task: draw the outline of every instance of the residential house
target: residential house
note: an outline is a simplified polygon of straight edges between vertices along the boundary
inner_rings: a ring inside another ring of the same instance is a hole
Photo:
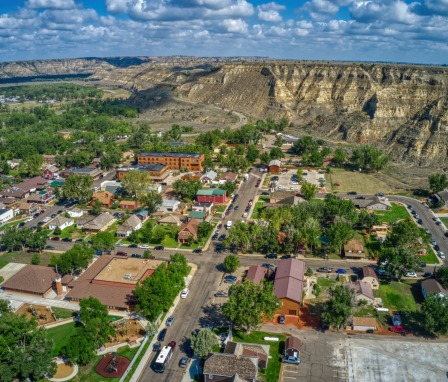
[[[252,357],[257,359],[257,366],[264,369],[267,368],[267,365],[269,357],[269,345],[265,345],[250,343],[243,343],[231,341],[228,341],[224,349],[223,354],[232,354],[237,356],[241,356]]]
[[[192,240],[197,240],[198,227],[199,221],[194,218],[191,219],[187,221],[189,222],[182,224],[182,225],[178,234],[178,243],[181,244],[187,244]]]
[[[369,210],[373,210],[384,211],[389,210],[393,207],[389,201],[386,197],[381,197],[375,196],[371,198],[360,199],[356,198],[352,200],[357,208],[363,208]]]
[[[13,209],[17,204],[18,200],[12,197],[0,197],[0,200],[1,208]]]
[[[281,173],[281,161],[279,160],[272,160],[269,162],[268,171],[269,173],[273,174],[277,174]]]
[[[60,176],[65,179],[71,175],[75,175],[90,176],[93,180],[97,180],[103,176],[103,172],[101,169],[95,168],[70,168],[72,169],[67,169],[60,172]]]
[[[33,203],[23,202],[19,204],[19,210],[21,214],[33,214],[37,210],[37,206]]]
[[[115,220],[113,216],[108,212],[105,212],[95,217],[91,220],[85,223],[80,227],[84,232],[95,233],[103,231],[113,224],[114,220]],[[78,219],[77,223],[79,227],[80,221]],[[82,219],[84,218],[80,218],[80,220]]]
[[[149,215],[149,214],[148,210],[141,210],[135,213],[135,215],[143,222],[144,222],[148,219]]]
[[[165,164],[169,170],[175,170],[186,169],[189,171],[202,171],[202,163],[205,159],[204,154],[190,153],[166,152],[141,152],[137,158],[138,164],[154,164],[158,163]]]
[[[223,184],[227,182],[227,181],[236,182],[238,175],[238,174],[231,172],[224,172],[219,178],[218,182],[219,184]]]
[[[209,184],[214,182],[217,177],[218,174],[215,171],[211,170],[209,171],[208,171],[202,176],[201,181],[203,183],[209,183]]]
[[[276,136],[282,137],[284,141],[284,144],[289,145],[291,145],[298,141],[299,139],[298,137],[286,134],[281,133],[277,133]]]
[[[259,266],[250,266],[247,273],[245,280],[251,281],[252,282],[257,285],[261,283],[265,278],[267,269],[265,267]]]
[[[6,163],[8,164],[9,168],[13,170],[18,168],[20,165],[22,161],[22,159],[14,159],[10,160],[7,160]]]
[[[63,216],[58,216],[49,223],[49,229],[52,230],[58,228],[62,230],[74,224],[74,220],[71,218],[67,218]]]
[[[187,221],[192,220],[190,219],[195,219],[199,222],[204,222],[207,216],[206,212],[200,211],[190,211],[188,217],[187,216]]]
[[[212,353],[204,363],[203,372],[203,381],[206,382],[252,382],[256,382],[258,375],[258,367],[257,365],[258,361],[256,357],[240,356],[234,354],[218,353]]]
[[[358,331],[362,331],[364,332],[368,330],[376,330],[377,328],[377,322],[375,318],[369,317],[353,317],[352,328],[352,330]]]
[[[43,178],[50,180],[57,179],[59,178],[59,174],[60,170],[54,165],[47,165],[47,166],[43,172]]]
[[[361,270],[359,280],[366,283],[370,285],[372,289],[379,289],[379,282],[378,277],[375,271],[373,266],[364,266]]]
[[[49,181],[41,177],[35,177],[27,179],[20,183],[13,185],[9,188],[0,192],[0,196],[4,198],[10,197],[16,199],[23,199],[28,197],[31,193],[42,190],[44,189],[48,182]]]
[[[175,214],[170,214],[161,218],[158,222],[159,225],[172,226],[181,226],[182,222],[183,223],[180,216]]]
[[[355,297],[356,301],[361,301],[361,300],[366,302],[369,304],[373,304],[375,297],[374,299],[373,291],[371,285],[365,282],[361,281],[355,281],[357,282],[352,282],[346,283],[347,287],[352,288],[355,292],[356,293]]]
[[[14,215],[14,211],[11,209],[0,209],[0,225],[5,223],[11,219],[12,219]]]
[[[387,223],[381,223],[383,224],[373,226],[371,230],[371,234],[381,243],[383,243],[387,237],[387,236],[389,229],[389,224]]]
[[[204,189],[198,190],[197,195],[196,193],[196,198],[198,202],[206,202],[218,204],[225,204],[226,202],[226,191],[218,188],[211,188],[209,189]]]
[[[56,159],[56,155],[50,154],[45,154],[41,156],[43,156],[44,164],[49,165],[54,165],[56,164],[55,157]]]
[[[75,207],[75,208],[72,209],[67,211],[68,215],[72,218],[78,218],[82,216],[83,216],[83,210],[80,209]]]
[[[117,195],[119,192],[121,188],[121,182],[115,181],[105,181],[100,184],[100,190],[105,191],[107,191],[115,195]]]
[[[148,173],[150,179],[156,182],[161,182],[168,177],[169,173],[167,165],[159,163],[155,163],[153,164],[144,164],[130,165],[126,167],[122,166],[117,169],[116,172],[117,179],[121,181],[124,177],[129,171],[137,171],[141,172]]]
[[[444,289],[440,283],[434,279],[426,279],[421,282],[421,290],[424,298],[426,299],[426,297],[433,294],[437,294],[440,296],[444,297],[448,296],[448,292]]]
[[[358,240],[356,239],[352,239],[344,245],[344,256],[347,258],[352,258],[357,259],[364,258],[366,254],[365,250],[362,243]]]
[[[139,206],[139,205],[138,201],[128,200],[123,200],[121,201],[120,202],[120,206],[119,204],[120,209],[134,210],[138,208]]]
[[[103,206],[107,208],[110,208],[114,202],[114,195],[111,193],[107,191],[98,191],[93,193],[92,197],[92,201],[98,200],[101,204]]]
[[[178,200],[174,199],[165,199],[167,200],[163,200],[161,206],[159,206],[158,211],[161,212],[175,212],[179,209],[179,205],[180,203]]]
[[[212,214],[214,206],[213,203],[209,203],[205,202],[201,203],[202,202],[195,202],[193,206],[191,207],[192,211],[201,212],[205,212],[207,216]]]
[[[49,188],[47,189],[38,191],[33,193],[29,195],[27,201],[43,205],[46,205],[54,200],[56,197],[54,193],[53,189]]]
[[[292,336],[290,336],[286,339],[285,343],[284,356],[285,358],[292,357],[299,359],[300,357],[300,353],[302,344],[300,340],[296,337]]]
[[[442,202],[444,206],[448,206],[448,190],[444,190],[435,194],[434,195],[435,198],[439,203]]]
[[[117,237],[121,238],[125,238],[129,236],[133,231],[135,231],[139,230],[142,226],[142,221],[135,215],[131,215],[126,221],[117,228],[117,232],[116,233]]]
[[[282,259],[278,264],[275,277],[274,286],[274,292],[281,302],[281,306],[277,313],[287,315],[299,316],[300,307],[303,302],[303,297],[302,295],[304,283],[304,276],[305,264],[303,261],[295,259]]]

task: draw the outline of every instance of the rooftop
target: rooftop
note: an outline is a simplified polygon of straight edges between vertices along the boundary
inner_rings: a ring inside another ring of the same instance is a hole
[[[350,282],[346,284],[349,287],[355,290],[356,293],[364,296],[370,299],[370,300],[374,300],[374,297],[371,285],[365,282],[359,281],[355,281],[357,282]]]
[[[434,279],[427,279],[423,281],[422,282],[422,286],[425,290],[427,294],[438,293],[447,294],[447,291],[443,288],[441,284]]]
[[[255,358],[230,354],[213,353],[204,363],[203,373],[207,374],[231,377],[237,375],[244,379],[256,379],[258,371],[257,362]]]
[[[266,272],[266,268],[259,266],[250,266],[249,268],[246,276],[246,280],[249,280],[256,284],[260,284],[260,282],[264,279]]]
[[[148,156],[165,157],[186,158],[199,158],[203,155],[202,154],[192,153],[188,153],[168,152],[142,152],[138,155],[143,156]]]
[[[206,215],[206,212],[200,211],[190,211],[188,217],[189,218],[201,219],[205,219]]]
[[[13,289],[25,292],[43,294],[50,289],[57,275],[53,268],[49,267],[34,265],[26,265],[15,274],[2,284],[2,287],[9,289]]]
[[[373,267],[369,266],[364,266],[361,271],[361,274],[362,278],[368,277],[372,277],[373,278],[378,279],[378,278],[375,271]]]
[[[123,167],[119,168],[119,171],[130,171],[151,172],[157,172],[161,171],[166,168],[166,165],[161,163],[157,163],[153,164],[140,164]]]
[[[305,266],[305,262],[297,259],[289,258],[291,259],[283,259],[279,261],[275,277],[276,280],[281,278],[288,277],[292,277],[299,280],[303,281],[304,279]]]

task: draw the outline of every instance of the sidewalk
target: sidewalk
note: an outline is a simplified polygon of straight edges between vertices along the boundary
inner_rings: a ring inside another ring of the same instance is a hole
[[[146,352],[141,359],[133,375],[130,380],[130,382],[137,382],[145,368],[149,360],[152,355],[152,348],[154,343],[157,342],[157,335],[155,335],[151,341],[148,347]],[[193,278],[197,270],[197,265],[190,263],[187,265],[191,266],[191,270],[187,278],[186,285],[188,286]],[[173,304],[166,314],[166,318],[167,317],[173,314],[180,300],[180,294],[178,294],[173,303]],[[165,322],[161,322],[158,328],[158,332],[165,327]]]

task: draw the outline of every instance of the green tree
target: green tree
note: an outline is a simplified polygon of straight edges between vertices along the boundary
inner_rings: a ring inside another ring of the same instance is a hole
[[[224,267],[226,271],[226,272],[231,273],[235,272],[239,267],[240,265],[240,261],[238,256],[234,255],[229,255],[225,257],[224,262]]]
[[[280,135],[277,135],[275,140],[274,142],[274,146],[279,147],[281,147],[285,142],[284,138]]]
[[[319,143],[310,136],[303,136],[293,144],[292,149],[295,154],[303,156],[304,155],[308,155],[312,152],[317,150],[319,147]]]
[[[201,182],[198,180],[185,180],[179,179],[174,182],[172,186],[175,193],[181,198],[185,200],[192,200],[196,196],[197,192],[201,187]]]
[[[43,231],[39,231],[39,230],[27,236],[26,243],[27,247],[31,250],[41,252],[45,247],[47,239],[47,234]]]
[[[347,153],[344,150],[340,149],[336,149],[333,155],[333,162],[335,163],[336,167],[342,167],[345,162],[347,157]]]
[[[376,147],[369,145],[363,145],[356,147],[353,151],[351,161],[357,166],[362,169],[366,171],[379,171],[385,167],[388,163],[391,158],[384,154],[382,150]]]
[[[92,187],[93,181],[91,177],[87,176],[74,174],[69,176],[65,181],[62,187],[63,197],[66,199],[70,199],[77,200],[82,203],[86,202],[91,198],[92,194]]]
[[[33,254],[31,261],[31,264],[35,265],[39,265],[41,263],[41,259],[39,254]]]
[[[90,335],[92,340],[97,346],[102,345],[108,341],[108,336],[115,336],[115,330],[110,323],[108,308],[102,304],[99,300],[93,297],[89,297],[81,300],[79,304],[80,306],[80,319],[83,324],[86,331]]]
[[[10,173],[10,168],[7,162],[5,162],[7,161],[3,162],[2,167],[2,173],[5,175],[9,175]]]
[[[346,286],[337,285],[336,287],[330,289],[330,297],[328,301],[324,304],[324,311],[322,315],[323,320],[332,326],[338,329],[342,328],[346,324],[348,320],[352,315],[355,304],[355,293],[353,289]]]
[[[125,191],[131,198],[139,200],[144,194],[148,192],[149,189],[153,182],[152,181],[149,172],[142,172],[137,170],[133,170],[126,173],[121,182],[122,187]]]
[[[83,269],[86,269],[89,263],[93,260],[93,256],[94,250],[86,245],[87,244],[81,243],[83,244],[75,244],[71,249],[64,253],[59,256],[53,256],[50,263],[53,267],[58,266],[58,271],[62,274],[73,274]]]
[[[371,211],[370,213],[366,210],[361,210],[359,214],[358,215],[358,221],[360,225],[366,227],[368,231],[369,232],[370,232],[373,226],[379,224],[379,216]]]
[[[273,147],[270,151],[269,155],[271,160],[277,159],[281,159],[285,157],[285,155],[283,151],[278,147]]]
[[[426,235],[425,231],[417,226],[417,225],[410,221],[399,221],[393,225],[384,243],[384,247],[397,247],[401,246],[415,252],[422,247],[421,246],[429,241],[428,235]]]
[[[190,268],[188,265],[186,257],[182,254],[180,253],[177,253],[170,255],[170,259],[168,267],[168,271],[172,273],[176,273],[182,276],[182,277],[186,277],[189,273]]]
[[[309,277],[313,276],[314,272],[311,267],[308,267],[305,273],[305,275]]]
[[[54,230],[53,229],[53,233],[56,237],[57,236],[61,235],[62,231],[60,227],[56,226]]]
[[[71,336],[70,339],[65,347],[62,351],[72,362],[81,365],[86,365],[94,359],[96,355],[95,351],[97,346],[87,331],[84,328],[80,333]]]
[[[218,340],[216,334],[208,328],[200,330],[198,333],[192,335],[191,340],[191,347],[196,355],[202,358],[206,357],[211,352],[212,352],[214,347],[218,345]]]
[[[320,224],[318,220],[312,217],[308,217],[304,223],[302,228],[303,232],[303,236],[307,245],[312,252],[315,247],[319,247],[321,243],[320,238],[322,233],[320,228]]]
[[[442,191],[448,186],[448,176],[444,173],[436,173],[428,176],[428,180],[429,186],[430,191],[434,193]]]
[[[43,165],[43,159],[42,155],[36,154],[34,154],[22,160],[22,161],[19,166],[19,172],[24,175],[27,176],[32,177],[40,175],[42,173],[41,169]]]
[[[448,298],[444,296],[437,294],[433,294],[426,297],[425,301],[421,305],[421,311],[423,318],[423,326],[426,331],[432,334],[446,334],[448,331]]]
[[[317,191],[317,186],[313,185],[315,184],[308,183],[304,183],[301,185],[301,189],[300,191],[302,195],[305,200],[309,201],[314,198]]]
[[[254,328],[262,323],[264,317],[271,319],[280,305],[279,301],[273,290],[273,283],[264,282],[258,285],[246,280],[243,284],[237,285],[233,285],[230,290],[230,296],[228,302],[223,306],[222,311],[225,316],[236,326],[248,331]]]
[[[157,209],[162,203],[162,196],[155,190],[151,190],[147,192],[143,194],[142,194],[139,200],[141,205],[142,205],[147,209],[149,213],[154,213]]]
[[[354,203],[350,200],[340,198],[332,194],[327,194],[325,198],[324,209],[324,215],[327,220],[334,221],[339,219],[353,224],[357,222],[358,216]]]
[[[335,249],[340,253],[341,253],[343,245],[347,243],[349,240],[353,239],[355,233],[351,225],[347,223],[341,221],[337,221],[332,224],[328,231],[328,237],[330,240],[331,246]]]
[[[91,237],[92,245],[93,248],[97,250],[112,250],[114,247],[116,241],[115,237],[112,233],[104,231],[96,234]]]
[[[260,160],[260,163],[265,166],[268,165],[271,159],[270,153],[266,152],[264,152],[259,156]]]
[[[149,250],[145,250],[143,253],[143,258],[150,259],[152,256],[152,252]]]
[[[198,224],[197,233],[198,239],[201,239],[207,237],[213,229],[213,225],[208,222],[204,221]]]
[[[102,210],[102,203],[97,199],[95,199],[92,203],[92,207],[91,211],[92,215],[97,216],[101,214]]]
[[[402,278],[407,272],[420,271],[420,260],[414,251],[402,245],[396,245],[398,246],[390,247],[383,247],[381,250],[379,260],[379,264],[384,263],[384,269],[395,276],[400,282]]]
[[[436,278],[445,289],[448,288],[448,267],[446,266],[441,266],[436,272]]]
[[[27,244],[27,240],[33,235],[32,231],[28,228],[24,228],[20,229],[16,227],[9,227],[4,231],[3,235],[0,240],[1,245],[5,246],[9,252],[17,250],[23,250],[24,246]]]
[[[145,331],[148,337],[151,337],[155,335],[158,331],[158,326],[154,322],[148,321],[146,327],[145,326]]]
[[[226,195],[230,196],[231,195],[232,195],[234,191],[235,191],[237,187],[236,183],[230,180],[227,180],[224,184],[220,185],[220,188],[226,191]]]
[[[258,148],[254,145],[249,145],[247,148],[246,158],[252,165],[260,156]]]

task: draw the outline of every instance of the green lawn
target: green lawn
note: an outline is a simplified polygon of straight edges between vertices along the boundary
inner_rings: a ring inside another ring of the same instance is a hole
[[[400,206],[394,203],[391,203],[392,206],[391,210],[387,211],[375,211],[375,212],[379,217],[380,221],[385,222],[391,223],[395,222],[399,220],[408,219],[410,218],[409,212],[407,210],[405,206]]]
[[[380,281],[380,288],[373,291],[375,296],[381,298],[385,307],[391,310],[395,310],[413,312],[417,312],[418,305],[422,298],[420,290],[420,283],[414,280],[407,280],[400,283],[395,281],[388,282],[384,281]]]
[[[266,203],[263,201],[259,201],[255,204],[251,217],[251,219],[256,219],[260,218],[261,213],[263,209],[264,208]]]
[[[135,371],[143,356],[146,352],[151,342],[151,339],[147,339],[149,340],[147,341],[135,362],[129,371],[124,381],[127,382],[131,379]]]
[[[269,345],[269,353],[270,357],[268,361],[268,365],[266,369],[259,369],[260,374],[265,376],[266,382],[275,382],[279,381],[279,377],[281,366],[281,361],[282,355],[281,351],[284,347],[284,342],[286,338],[284,335],[266,333],[262,332],[255,331],[248,334],[243,333],[238,331],[233,331],[233,340],[239,342],[262,344]],[[264,341],[262,337],[271,336],[279,338],[279,342],[272,342]]]
[[[161,243],[164,247],[177,248],[178,246],[178,242],[173,238],[166,235],[164,239],[161,242]]]
[[[7,229],[8,228],[12,227],[16,227],[19,223],[26,220],[26,218],[22,218],[17,220],[11,221],[3,225],[1,228],[2,231]]]
[[[425,256],[419,256],[419,259],[422,261],[427,263],[428,264],[438,264],[438,260],[437,256],[429,245],[427,247],[427,255]]]
[[[31,264],[31,260],[34,253],[22,252],[12,252],[10,253],[6,253],[0,256],[0,269],[9,263],[12,262],[28,264]],[[46,252],[42,252],[40,255],[41,261],[40,265],[46,266],[50,264],[51,257],[60,255]]]
[[[55,357],[59,355],[62,349],[66,346],[70,339],[70,337],[80,331],[82,326],[79,324],[72,322],[66,324],[55,327],[47,330],[47,335],[49,339],[54,341],[54,344],[52,352],[52,356]]]
[[[445,228],[447,228],[448,230],[448,217],[441,217],[439,218],[445,226]]]
[[[330,287],[334,286],[337,282],[337,281],[333,279],[329,279],[322,277],[318,277],[317,280],[317,284],[322,287]]]
[[[52,307],[52,311],[55,313],[57,318],[64,319],[72,317],[74,315],[74,311],[72,310],[56,307]]]
[[[215,208],[215,212],[220,213],[225,212],[225,211],[227,207],[226,205],[215,205],[214,208]]]

